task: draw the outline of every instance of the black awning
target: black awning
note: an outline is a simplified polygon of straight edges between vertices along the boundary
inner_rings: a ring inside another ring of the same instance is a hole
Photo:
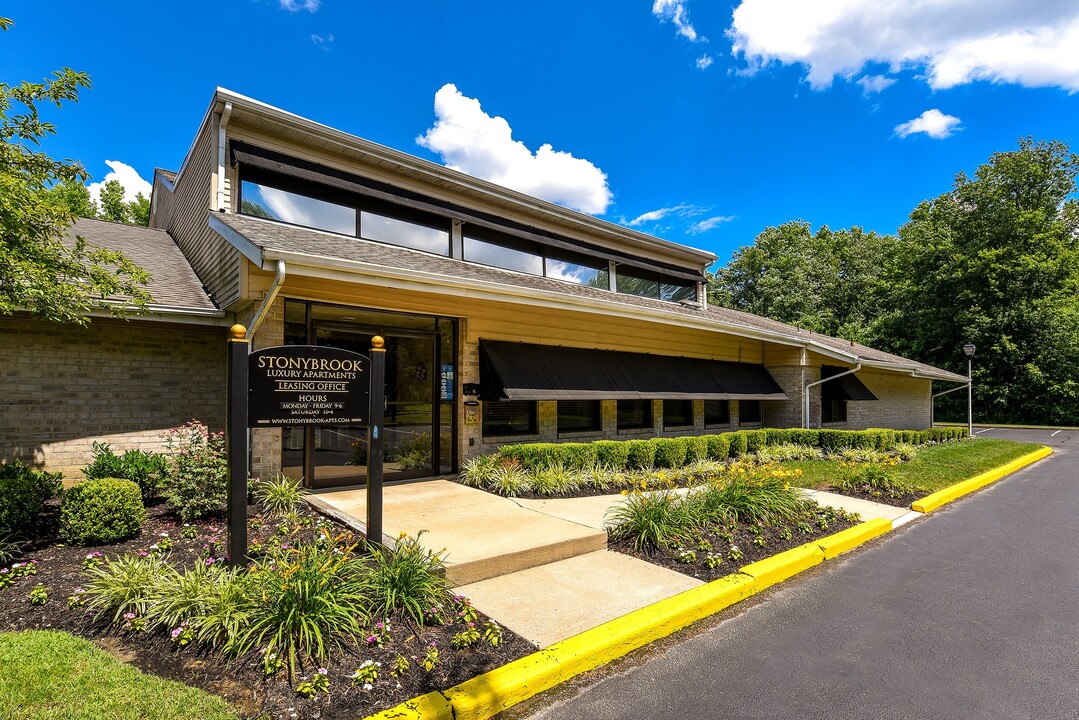
[[[821,384],[821,394],[822,400],[874,401],[879,399],[853,374],[848,374]],[[847,372],[849,368],[830,366],[822,366],[821,371],[822,379]]]
[[[481,396],[489,400],[626,399],[720,399],[787,400],[787,396],[763,366],[750,364],[648,354],[481,340],[480,345]]]

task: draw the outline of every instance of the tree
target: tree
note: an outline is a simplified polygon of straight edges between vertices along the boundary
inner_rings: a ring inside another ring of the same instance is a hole
[[[889,256],[897,241],[891,236],[864,232],[861,228],[833,231],[825,226],[814,233],[806,221],[794,221],[766,229],[757,236],[753,245],[740,248],[726,267],[717,270],[710,282],[710,302],[769,317],[817,332],[863,342],[871,340],[874,320],[883,309],[881,258]]]
[[[106,181],[100,191],[99,200],[100,211],[98,215],[99,219],[114,222],[124,223],[128,222],[130,216],[128,206],[124,199],[125,190],[122,184],[116,179]]]
[[[38,104],[52,103],[61,108],[65,102],[77,102],[79,90],[90,87],[89,76],[66,67],[41,83],[22,82],[14,87],[0,82],[0,316],[24,309],[52,322],[86,324],[88,312],[105,298],[124,296],[124,304],[144,309],[151,297],[145,287],[150,276],[119,252],[89,246],[83,237],[68,238],[68,231],[78,213],[51,188],[83,184],[88,176],[80,164],[55,160],[38,149],[42,139],[55,133],[55,126],[39,118]],[[8,30],[12,22],[0,17],[0,30]],[[109,305],[115,314],[125,312],[118,304]]]
[[[966,372],[961,346],[969,341],[979,348],[974,364],[976,404],[983,418],[993,421],[1031,421],[1075,424],[1079,419],[1079,205],[1074,197],[1079,159],[1064,143],[1023,139],[1015,151],[996,153],[969,178],[960,172],[951,191],[918,206],[900,231],[901,247],[890,273],[894,309],[881,323],[879,331],[893,350],[935,365]],[[955,406],[955,415],[966,413]]]

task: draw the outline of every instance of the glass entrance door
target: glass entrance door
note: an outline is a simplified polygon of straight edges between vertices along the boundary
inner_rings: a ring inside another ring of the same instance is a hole
[[[449,473],[455,469],[454,426],[454,387],[455,325],[452,320],[291,301],[286,302],[286,343],[332,346],[369,356],[374,335],[383,336],[386,362],[383,440],[384,456],[384,479],[389,482]],[[367,476],[367,426],[329,426],[285,428],[282,440],[282,464],[285,472],[295,477],[304,477],[308,487],[321,488],[365,484]]]

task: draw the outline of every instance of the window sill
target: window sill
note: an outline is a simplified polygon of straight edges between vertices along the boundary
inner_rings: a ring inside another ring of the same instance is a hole
[[[603,431],[599,429],[583,431],[557,432],[558,439],[577,439],[598,438],[602,438],[603,434]]]

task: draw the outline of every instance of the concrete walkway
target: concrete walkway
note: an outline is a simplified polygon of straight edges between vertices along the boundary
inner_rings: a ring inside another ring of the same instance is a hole
[[[414,536],[424,530],[422,545],[433,550],[444,549],[448,578],[461,594],[468,596],[477,608],[541,648],[698,585],[697,579],[606,549],[605,517],[624,499],[621,494],[565,499],[508,499],[443,479],[388,486],[384,489],[384,539],[390,543],[402,533]],[[308,497],[314,506],[363,533],[366,514],[366,488],[322,492]],[[803,491],[819,503],[860,513],[863,520],[878,518],[897,519],[908,510],[819,491]]]

